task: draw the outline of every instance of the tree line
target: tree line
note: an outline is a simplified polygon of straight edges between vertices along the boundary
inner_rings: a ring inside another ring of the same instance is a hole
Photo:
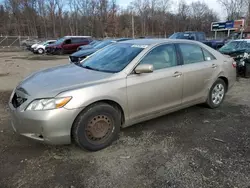
[[[166,37],[172,33],[179,31],[185,31],[190,30],[199,31],[203,31],[209,34],[211,26],[211,22],[219,20],[218,14],[208,7],[204,1],[197,1],[189,4],[184,0],[179,1],[179,3],[175,3],[171,0],[133,0],[128,7],[119,7],[118,3],[114,0],[4,0],[0,7],[0,35],[31,36],[37,36],[41,38],[55,38],[67,35],[88,35],[99,38],[106,37],[132,37],[133,33],[137,37],[143,36]],[[228,18],[238,17],[241,15],[246,14],[238,2],[246,2],[246,0],[217,0],[226,10]],[[236,2],[234,6],[229,2]]]

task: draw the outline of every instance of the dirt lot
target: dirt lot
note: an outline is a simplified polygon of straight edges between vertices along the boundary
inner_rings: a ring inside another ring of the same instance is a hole
[[[224,103],[220,108],[213,110],[198,106],[193,107],[146,122],[122,130],[119,140],[110,147],[101,151],[93,153],[82,151],[73,145],[69,146],[53,146],[43,145],[14,134],[10,124],[7,103],[11,91],[19,81],[32,72],[44,68],[68,63],[67,57],[49,57],[54,60],[45,60],[41,57],[37,58],[22,52],[0,53],[0,173],[0,188],[27,188],[32,187],[45,188],[112,187],[135,187],[200,188],[204,187],[219,188],[250,188],[250,80],[240,79],[228,94]]]

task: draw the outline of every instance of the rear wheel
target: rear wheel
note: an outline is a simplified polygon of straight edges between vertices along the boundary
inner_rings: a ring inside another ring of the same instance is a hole
[[[210,108],[216,108],[220,106],[223,101],[225,97],[226,91],[226,86],[225,82],[221,79],[219,78],[213,85],[210,89],[209,95],[207,100],[206,103]]]
[[[104,148],[110,145],[113,141],[117,139],[120,131],[121,121],[121,113],[113,107],[108,104],[104,103],[97,103],[92,105],[82,112],[76,119],[73,125],[72,130],[72,136],[77,145],[84,149],[91,151],[96,151]]]

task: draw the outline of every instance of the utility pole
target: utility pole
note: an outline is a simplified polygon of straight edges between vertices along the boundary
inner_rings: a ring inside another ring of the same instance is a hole
[[[132,12],[132,37],[135,38],[134,27],[134,19],[133,10]]]

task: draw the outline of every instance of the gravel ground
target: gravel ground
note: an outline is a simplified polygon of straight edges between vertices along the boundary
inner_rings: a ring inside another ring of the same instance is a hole
[[[7,53],[0,53],[0,171],[0,188],[22,188],[39,187],[55,188],[102,187],[122,187],[188,188],[201,188],[205,187],[218,188],[250,188],[250,182],[250,96],[250,80],[240,79],[228,94],[224,103],[220,108],[213,110],[200,106],[196,106],[173,113],[153,120],[138,124],[122,130],[119,139],[111,146],[103,150],[94,153],[83,151],[73,145],[67,146],[51,146],[38,143],[15,134],[10,125],[7,102],[11,92],[18,82],[30,73],[44,68],[68,63],[67,57],[59,58],[51,56],[51,60],[34,57],[30,54],[23,52],[11,52]]]

